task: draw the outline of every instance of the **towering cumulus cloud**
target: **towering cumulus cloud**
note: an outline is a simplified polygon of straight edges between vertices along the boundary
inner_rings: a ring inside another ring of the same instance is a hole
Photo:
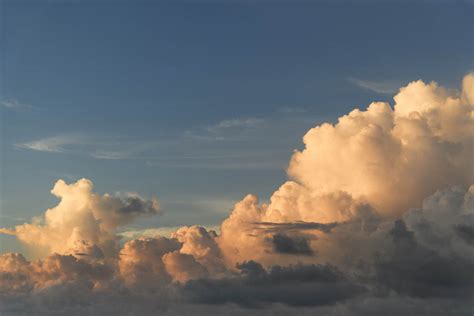
[[[115,230],[132,222],[136,217],[159,214],[158,200],[145,200],[136,194],[100,195],[93,192],[91,181],[84,179],[70,185],[59,179],[51,192],[61,200],[58,205],[46,211],[43,217],[1,232],[14,235],[32,249],[40,249],[37,260],[29,261],[21,254],[8,253],[0,255],[0,311],[4,314],[67,312],[114,313],[225,314],[232,310],[244,313],[271,314],[278,308],[291,314],[364,315],[385,312],[425,315],[470,314],[474,289],[474,140],[474,73],[464,77],[460,91],[446,89],[432,82],[415,81],[400,89],[393,105],[377,102],[370,104],[365,111],[356,109],[341,117],[336,124],[326,123],[313,128],[303,137],[305,148],[293,154],[288,167],[289,180],[273,193],[268,204],[260,204],[257,195],[247,195],[239,202],[217,232],[198,226],[182,227],[168,237],[141,238],[121,243]]]
[[[33,223],[16,226],[13,230],[3,230],[3,232],[13,234],[21,241],[42,253],[63,253],[95,255],[103,255],[102,250],[110,254],[115,250],[117,238],[115,234],[115,228],[129,223],[138,216],[153,215],[159,213],[159,204],[157,199],[146,200],[135,194],[129,194],[113,196],[106,194],[102,196],[92,192],[93,186],[91,180],[82,179],[69,185],[62,180],[57,181],[51,193],[60,199],[59,204],[45,212],[44,218],[35,218]]]
[[[304,137],[305,149],[292,157],[288,170],[290,176],[316,194],[344,191],[359,199],[363,199],[373,205],[380,213],[398,215],[405,211],[410,207],[419,206],[421,199],[441,187],[457,184],[468,185],[472,182],[474,171],[472,167],[473,133],[473,75],[467,75],[463,81],[463,89],[461,93],[449,91],[434,83],[426,84],[421,81],[413,82],[401,89],[395,97],[395,105],[393,110],[388,103],[371,103],[366,111],[354,110],[346,116],[341,117],[336,125],[326,124],[311,129]]]

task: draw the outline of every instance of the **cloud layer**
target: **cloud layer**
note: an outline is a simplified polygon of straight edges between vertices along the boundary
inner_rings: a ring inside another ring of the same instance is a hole
[[[39,259],[29,261],[21,254],[7,253],[0,255],[0,312],[7,314],[36,313],[103,313],[180,314],[191,311],[196,314],[239,312],[246,307],[245,313],[263,314],[278,310],[300,314],[357,315],[410,313],[408,314],[469,314],[474,286],[474,169],[473,162],[474,122],[474,73],[464,77],[461,91],[448,90],[433,83],[415,81],[400,89],[393,107],[386,103],[373,102],[363,111],[357,109],[340,118],[336,124],[326,123],[312,128],[304,137],[305,149],[294,152],[288,166],[289,180],[273,193],[268,204],[260,204],[257,196],[249,194],[236,204],[229,216],[221,225],[219,233],[199,226],[181,227],[168,237],[142,238],[121,241],[117,231],[139,217],[159,214],[159,202],[155,199],[147,200],[135,194],[110,195],[93,193],[92,181],[85,179],[69,184],[59,179],[51,192],[60,199],[58,205],[46,211],[43,217],[1,232],[16,235]],[[237,122],[228,122],[219,128],[231,128]]]

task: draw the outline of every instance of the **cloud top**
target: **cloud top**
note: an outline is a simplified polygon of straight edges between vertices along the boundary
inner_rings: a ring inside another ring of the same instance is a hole
[[[58,204],[33,221],[0,232],[11,234],[30,247],[43,250],[39,259],[30,261],[20,254],[9,253],[0,255],[0,312],[77,311],[153,314],[170,306],[188,308],[195,313],[229,312],[239,306],[252,307],[246,313],[291,308],[309,308],[309,314],[354,315],[379,314],[389,311],[420,315],[470,313],[471,295],[474,290],[474,185],[472,157],[474,140],[474,73],[464,77],[461,91],[448,90],[435,83],[415,81],[400,89],[393,107],[387,103],[374,102],[364,110],[355,109],[334,124],[324,123],[309,130],[304,137],[304,150],[294,152],[288,166],[289,179],[273,193],[268,203],[260,203],[257,195],[249,194],[237,203],[220,227],[220,233],[197,226],[180,227],[168,237],[134,238],[121,243],[117,229],[140,217],[158,214],[160,210],[157,199],[145,199],[136,194],[96,194],[91,180],[83,179],[71,184],[59,180],[50,192],[60,199]],[[229,122],[219,128],[232,128],[242,125]]]

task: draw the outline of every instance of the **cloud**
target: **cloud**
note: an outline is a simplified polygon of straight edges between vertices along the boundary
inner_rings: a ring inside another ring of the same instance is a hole
[[[158,214],[160,210],[158,199],[146,200],[136,194],[129,193],[113,196],[106,194],[102,196],[93,192],[93,185],[91,181],[86,179],[80,179],[75,183],[67,184],[62,180],[58,180],[50,192],[61,200],[59,204],[45,212],[44,217],[35,218],[32,223],[27,223],[16,226],[12,229],[1,229],[3,233],[13,234],[22,242],[28,246],[38,254],[55,252],[63,254],[86,253],[95,250],[95,245],[110,254],[115,250],[117,238],[114,231],[119,227],[126,225],[138,217]]]
[[[474,228],[472,225],[462,224],[458,224],[454,226],[454,230],[457,235],[458,236],[463,240],[470,245],[474,245]]]
[[[197,226],[192,226],[190,227],[186,226],[178,229],[171,237],[176,239],[183,244],[179,253],[190,255],[210,273],[215,277],[225,275],[227,269],[219,246],[216,241],[217,233],[213,230],[208,230],[203,227]]]
[[[121,243],[118,231],[126,229],[136,218],[158,214],[160,210],[157,199],[145,199],[134,193],[108,194],[101,195],[93,192],[92,181],[83,179],[69,185],[59,179],[51,192],[60,199],[58,204],[33,221],[0,232],[14,235],[22,242],[43,250],[40,259],[29,261],[20,254],[3,254],[0,258],[0,311],[12,314],[38,310],[48,312],[67,311],[96,313],[100,311],[147,314],[169,308],[169,313],[180,311],[211,313],[234,311],[243,306],[256,314],[279,309],[294,313],[342,315],[398,314],[466,314],[474,287],[474,250],[472,239],[474,228],[474,177],[472,165],[472,147],[474,143],[474,74],[467,74],[460,91],[448,90],[433,83],[415,81],[400,89],[393,106],[387,103],[372,103],[364,110],[355,109],[332,124],[326,123],[315,126],[303,137],[304,149],[294,151],[288,167],[289,179],[272,194],[268,203],[260,203],[257,195],[249,194],[236,203],[218,232],[198,226],[181,227],[166,237],[160,236],[132,238]],[[225,123],[221,129],[236,129],[235,123]]]
[[[90,154],[93,158],[99,159],[110,160],[118,160],[129,159],[131,154],[127,152],[109,151],[98,150]]]
[[[241,305],[255,307],[278,302],[294,306],[309,306],[328,305],[340,302],[362,293],[364,289],[352,282],[341,272],[337,268],[327,265],[299,265],[283,267],[279,266],[272,267],[268,272],[259,264],[253,261],[248,261],[237,266],[241,273],[237,277],[218,280],[199,280],[187,282],[183,292],[191,301],[209,304],[237,303]]]
[[[261,118],[237,118],[233,119],[229,119],[223,120],[215,124],[203,127],[199,129],[185,131],[183,135],[186,138],[201,141],[209,141],[211,142],[216,141],[220,142],[227,141],[225,142],[231,141],[233,142],[242,140],[242,135],[248,134],[249,131],[261,128],[266,124],[266,120]]]
[[[279,223],[265,222],[259,222],[253,223],[256,227],[260,228],[266,232],[284,232],[293,231],[314,230],[319,230],[326,233],[330,233],[331,229],[337,226],[337,223],[330,223],[326,224],[311,222],[298,221],[298,222]]]
[[[303,236],[291,236],[284,234],[278,233],[280,234],[274,234],[272,238],[273,250],[278,253],[284,254],[301,255],[313,255],[314,253],[311,247],[308,239]]]
[[[302,107],[290,106],[279,107],[278,112],[279,112],[287,114],[299,114],[306,113],[307,111],[306,109]]]
[[[208,131],[213,132],[217,132],[217,131],[222,129],[237,128],[254,128],[258,127],[265,122],[263,119],[255,118],[247,118],[245,119],[230,119],[221,121],[215,125],[210,126],[206,128]]]
[[[173,279],[167,272],[165,265],[162,260],[163,255],[167,253],[172,252],[179,249],[179,244],[176,240],[163,237],[157,237],[152,239],[138,239],[129,241],[124,245],[119,254],[120,258],[118,264],[120,275],[126,284],[136,290],[150,290],[163,287]]]
[[[208,273],[207,269],[199,263],[196,260],[192,255],[180,253],[179,251],[176,251],[165,254],[162,259],[164,263],[166,270],[172,277],[174,281],[181,282],[186,282],[193,279],[198,279],[206,277]]]
[[[290,177],[309,190],[310,194],[344,191],[356,199],[364,199],[382,213],[396,215],[411,207],[419,206],[422,199],[439,188],[457,184],[468,186],[474,181],[474,173],[470,159],[474,132],[473,104],[468,97],[474,88],[469,83],[474,74],[465,76],[463,91],[448,91],[434,83],[426,84],[421,81],[413,82],[402,88],[394,98],[395,102],[393,110],[388,103],[371,103],[365,112],[357,109],[340,118],[337,124],[323,124],[310,130],[303,139],[306,148],[293,154],[288,170]]]
[[[69,254],[52,254],[41,260],[29,261],[19,254],[8,253],[0,256],[0,294],[2,312],[13,314],[17,311],[35,311],[46,314],[68,310],[75,314],[83,312],[136,313],[151,315],[164,308],[170,312],[179,314],[185,306],[200,312],[223,311],[224,307],[233,312],[240,309],[227,304],[236,304],[248,308],[244,314],[262,314],[277,309],[299,314],[303,311],[309,315],[322,312],[332,315],[355,315],[378,314],[386,308],[395,314],[400,311],[425,315],[454,311],[463,312],[461,306],[469,305],[474,279],[470,276],[473,268],[472,256],[466,252],[463,257],[453,254],[460,239],[449,243],[451,251],[445,254],[443,249],[432,250],[422,242],[426,231],[418,222],[420,212],[426,212],[436,224],[440,213],[447,218],[474,214],[471,205],[474,198],[474,190],[454,187],[437,192],[423,201],[424,208],[411,210],[404,214],[404,220],[379,222],[377,230],[366,231],[357,220],[351,225],[345,223],[335,226],[322,242],[327,243],[329,248],[348,253],[340,244],[349,242],[341,237],[347,233],[357,244],[347,245],[364,254],[364,248],[374,248],[362,260],[350,255],[351,266],[337,266],[332,263],[314,263],[321,260],[332,260],[324,250],[316,256],[303,256],[314,262],[284,264],[283,256],[301,257],[300,251],[283,251],[273,258],[281,264],[272,264],[266,267],[255,261],[240,262],[235,268],[225,265],[216,233],[197,226],[179,228],[171,237],[141,238],[125,242],[118,256],[91,259]],[[426,304],[434,304],[440,311],[427,310]],[[439,233],[450,233],[456,238],[447,225]],[[364,232],[368,239],[360,240],[357,232]],[[367,214],[360,212],[359,217],[366,218]],[[380,238],[382,244],[373,243]]]
[[[84,141],[80,137],[76,136],[68,135],[64,135],[60,136],[56,136],[23,143],[19,143],[15,145],[17,148],[26,149],[43,152],[54,153],[64,153],[68,151],[66,148],[68,146],[82,143]]]
[[[353,84],[359,87],[376,93],[383,94],[388,94],[390,95],[395,93],[398,91],[399,85],[392,82],[369,81],[350,77],[351,78],[347,78],[348,81]]]
[[[474,262],[465,258],[459,257],[455,255],[444,256],[435,251],[421,246],[414,237],[414,233],[408,230],[405,224],[402,220],[398,220],[390,232],[394,245],[394,252],[389,256],[377,261],[376,266],[377,279],[380,285],[391,288],[401,294],[407,294],[413,297],[464,297],[469,298],[474,288],[474,278],[471,273],[474,268]]]
[[[15,99],[5,99],[0,101],[0,107],[3,107],[7,109],[18,110],[29,110],[33,109],[33,106],[26,104],[22,103],[19,101]]]

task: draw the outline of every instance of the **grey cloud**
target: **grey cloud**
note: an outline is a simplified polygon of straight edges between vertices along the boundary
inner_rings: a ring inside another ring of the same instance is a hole
[[[308,222],[299,221],[295,222],[284,223],[262,222],[257,222],[253,223],[254,226],[266,232],[273,233],[285,232],[290,231],[318,230],[326,233],[330,233],[332,229],[338,225],[338,223],[326,223],[328,224],[313,222]]]
[[[280,303],[292,306],[308,306],[331,305],[358,295],[366,290],[362,287],[353,282],[336,267],[329,265],[309,265],[275,266],[266,271],[260,264],[253,261],[249,261],[237,266],[241,272],[235,277],[216,280],[206,279],[194,280],[185,284],[183,288],[183,294],[189,301],[210,304],[216,304],[233,303],[250,307],[260,307],[274,303]]]
[[[0,107],[3,107],[8,109],[17,110],[30,110],[34,108],[34,107],[28,104],[25,104],[21,102],[16,99],[10,98],[12,99],[5,99],[0,101]]]
[[[408,230],[405,223],[401,220],[397,220],[393,228],[390,233],[394,246],[393,250],[389,255],[384,258],[378,259],[376,263],[376,272],[379,285],[389,288],[399,293],[415,297],[469,297],[474,289],[474,276],[471,271],[474,271],[474,262],[455,255],[447,256],[443,256],[435,251],[422,246],[417,241],[413,232]]]
[[[301,255],[313,255],[313,250],[311,249],[309,240],[303,236],[291,236],[284,234],[274,234],[272,240],[273,250],[278,253],[284,254]]]
[[[463,224],[459,224],[454,226],[454,230],[457,235],[463,240],[467,243],[472,246],[474,246],[474,227],[471,225]]]
[[[145,200],[138,196],[128,196],[120,198],[123,202],[124,206],[118,209],[117,212],[124,215],[135,215],[133,216],[142,215],[154,215],[160,213],[159,203],[155,200]]]

